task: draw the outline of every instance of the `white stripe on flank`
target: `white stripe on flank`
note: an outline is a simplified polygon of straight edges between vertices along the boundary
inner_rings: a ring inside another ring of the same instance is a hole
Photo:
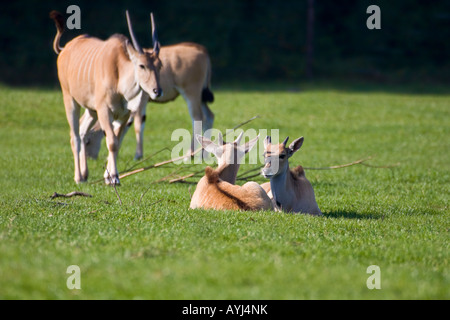
[[[89,78],[87,78],[87,73],[88,67],[90,63],[92,60],[93,54],[96,50],[96,47],[94,47],[90,49],[89,56],[88,54],[85,58],[85,64],[84,66],[82,79],[84,80],[88,80],[89,82]]]
[[[76,58],[77,58],[78,65],[77,82],[77,86],[80,82],[80,71],[83,65],[82,60],[83,62],[83,58],[82,52],[85,50],[80,50],[76,51],[77,54]]]
[[[78,50],[80,51],[75,51],[77,52],[77,56],[76,56],[78,64],[77,82],[77,86],[80,82],[80,71],[83,65],[82,60],[83,62],[82,56],[83,58],[82,51],[84,50]]]
[[[88,71],[88,82],[93,83],[94,83],[95,80],[96,79],[93,79],[94,81],[91,82],[91,76],[90,78],[91,73],[92,63],[96,60],[99,49],[99,47],[97,46],[94,51],[90,60]]]
[[[106,42],[103,42],[101,46],[97,53],[97,55],[95,57],[95,61],[98,61],[96,59],[98,54],[101,58],[101,56],[103,53],[103,52],[105,45]],[[94,76],[93,74],[94,79],[93,83],[95,84],[96,71],[97,69],[94,65]],[[94,62],[96,63],[98,62]]]
[[[83,65],[82,80],[85,80],[86,70],[89,58],[91,58],[92,52],[94,51],[95,47],[90,47],[88,52],[82,57],[83,61]]]

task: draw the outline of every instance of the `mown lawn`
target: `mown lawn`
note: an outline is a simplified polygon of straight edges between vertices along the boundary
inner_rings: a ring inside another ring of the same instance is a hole
[[[450,93],[442,92],[431,94],[371,87],[366,90],[331,89],[296,85],[270,91],[261,89],[215,89],[216,101],[211,106],[216,115],[215,127],[223,131],[256,115],[262,116],[246,125],[242,129],[280,129],[280,137],[306,137],[302,149],[291,158],[290,164],[308,167],[320,167],[342,164],[373,156],[367,163],[375,166],[400,165],[393,168],[377,168],[358,165],[334,170],[307,170],[307,176],[313,185],[323,217],[267,212],[219,212],[187,209],[195,185],[163,182],[153,183],[178,169],[185,174],[203,168],[169,165],[124,178],[118,190],[122,206],[113,188],[93,183],[77,185],[73,182],[73,162],[60,90],[0,88],[0,299],[446,299],[450,299],[449,256],[450,113]],[[185,102],[180,97],[174,103],[148,106],[145,136],[145,155],[178,144],[169,140],[174,129],[191,127]],[[119,158],[119,171],[133,165],[135,142],[131,131],[125,138]],[[106,147],[102,146],[99,161],[89,160],[90,182],[102,178]],[[80,267],[81,290],[70,290],[66,285],[67,269],[72,264]],[[370,265],[380,266],[381,289],[368,290],[366,282],[370,275],[366,271]],[[76,190],[91,193],[92,198],[50,198],[53,192],[66,193]],[[163,151],[139,166],[144,166],[170,158],[170,151]],[[258,166],[243,165],[242,172]],[[264,178],[258,176],[255,181],[264,182]]]

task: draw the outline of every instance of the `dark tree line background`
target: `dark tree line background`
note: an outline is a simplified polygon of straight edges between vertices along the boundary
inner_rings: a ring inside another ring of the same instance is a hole
[[[40,1],[3,1],[0,10],[0,82],[12,85],[57,85],[56,56],[52,49],[52,42],[56,32],[54,24],[48,17],[50,10],[56,9],[64,13],[69,5],[76,4],[81,8],[81,30],[67,30],[62,40],[62,45],[77,35],[84,33],[105,39],[115,33],[122,33],[128,36],[124,11],[129,8],[133,20],[133,24],[142,46],[151,47],[149,12],[154,11],[160,40],[163,45],[186,41],[198,42],[208,48],[213,64],[213,82],[220,83],[247,81],[297,81],[309,78],[354,79],[369,79],[382,82],[396,81],[450,82],[450,1],[410,0],[406,1],[358,0],[323,1],[319,0],[232,0],[222,1],[200,0],[151,0],[117,1],[106,0]],[[381,30],[370,30],[366,27],[367,7],[374,4],[381,8]]]

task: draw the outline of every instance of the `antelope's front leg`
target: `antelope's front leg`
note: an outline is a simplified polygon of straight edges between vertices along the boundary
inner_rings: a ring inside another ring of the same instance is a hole
[[[113,123],[113,127],[114,135],[118,144],[117,148],[116,149],[117,151],[115,155],[115,162],[114,162],[116,165],[110,169],[108,168],[109,172],[113,171],[115,174],[114,176],[110,175],[106,170],[104,177],[108,177],[108,181],[107,184],[120,184],[119,178],[119,174],[117,170],[117,158],[120,147],[123,140],[124,135],[126,131],[128,121],[130,114],[128,111],[127,113],[123,115],[120,119],[114,121]],[[112,180],[111,177],[115,177]]]
[[[113,117],[111,112],[109,108],[105,106],[104,108],[99,108],[97,111],[99,121],[102,128],[105,133],[106,139],[106,144],[108,151],[108,155],[106,169],[104,175],[104,179],[106,184],[116,185],[120,185],[117,168],[117,157],[120,144],[119,138],[115,135],[112,122],[113,122]]]

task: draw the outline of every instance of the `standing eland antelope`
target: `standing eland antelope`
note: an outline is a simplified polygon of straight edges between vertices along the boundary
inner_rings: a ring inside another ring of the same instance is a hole
[[[197,139],[205,150],[214,154],[218,159],[218,168],[214,170],[208,166],[205,170],[205,175],[200,180],[192,197],[190,205],[191,209],[199,208],[221,210],[273,210],[272,202],[262,187],[257,182],[247,182],[242,186],[234,185],[241,160],[244,156],[257,142],[259,136],[243,145],[239,145],[243,132],[233,143],[223,143],[219,137],[222,146],[216,144],[204,137],[197,135]]]
[[[282,144],[271,144],[271,137],[267,136],[264,142],[265,153],[264,151],[265,166],[262,170],[263,177],[270,178],[270,182],[260,185],[267,193],[273,202],[275,209],[287,212],[299,213],[307,213],[313,215],[322,215],[322,214],[316,202],[313,188],[307,178],[301,165],[290,171],[288,160],[295,152],[299,150],[303,143],[304,139],[303,137],[298,138],[287,147],[285,146],[289,138],[288,136]],[[271,165],[276,161],[278,165]]]
[[[64,48],[60,47],[60,41],[64,28],[65,21],[59,12],[52,11],[49,15],[55,22],[57,30],[53,45],[55,51],[58,56],[57,63],[58,75],[62,91],[67,119],[70,127],[71,145],[74,158],[74,179],[76,183],[87,181],[88,175],[87,160],[84,139],[86,134],[98,119],[101,129],[105,132],[108,151],[108,161],[104,176],[106,184],[119,184],[117,165],[117,158],[120,145],[120,138],[131,113],[142,108],[143,101],[161,96],[162,92],[159,80],[159,71],[161,67],[159,56],[160,45],[157,38],[153,15],[151,14],[153,49],[144,51],[138,43],[134,34],[128,12],[126,16],[132,43],[124,36],[116,34],[104,41],[88,35],[81,35],[68,42]],[[86,109],[82,123],[79,122],[81,106]]]
[[[214,102],[214,96],[210,89],[211,77],[211,62],[206,48],[198,44],[186,42],[168,46],[161,46],[159,54],[159,58],[162,63],[162,67],[160,71],[160,85],[164,94],[156,98],[150,97],[148,101],[158,103],[166,103],[174,100],[180,95],[183,97],[187,104],[192,123],[192,131],[191,152],[194,151],[194,141],[196,134],[201,134],[202,131],[206,132],[213,127],[214,115],[206,103]],[[143,135],[146,118],[146,102],[142,102],[139,109],[132,113],[123,134],[127,132],[134,121],[134,126],[136,141],[136,146],[135,159],[138,160],[143,157]],[[99,125],[95,125],[88,134],[87,138],[87,154],[92,158],[96,159],[98,155],[101,144],[100,143],[104,135]],[[200,122],[201,126],[194,126],[195,122]],[[144,52],[151,52],[151,49],[144,49]]]

